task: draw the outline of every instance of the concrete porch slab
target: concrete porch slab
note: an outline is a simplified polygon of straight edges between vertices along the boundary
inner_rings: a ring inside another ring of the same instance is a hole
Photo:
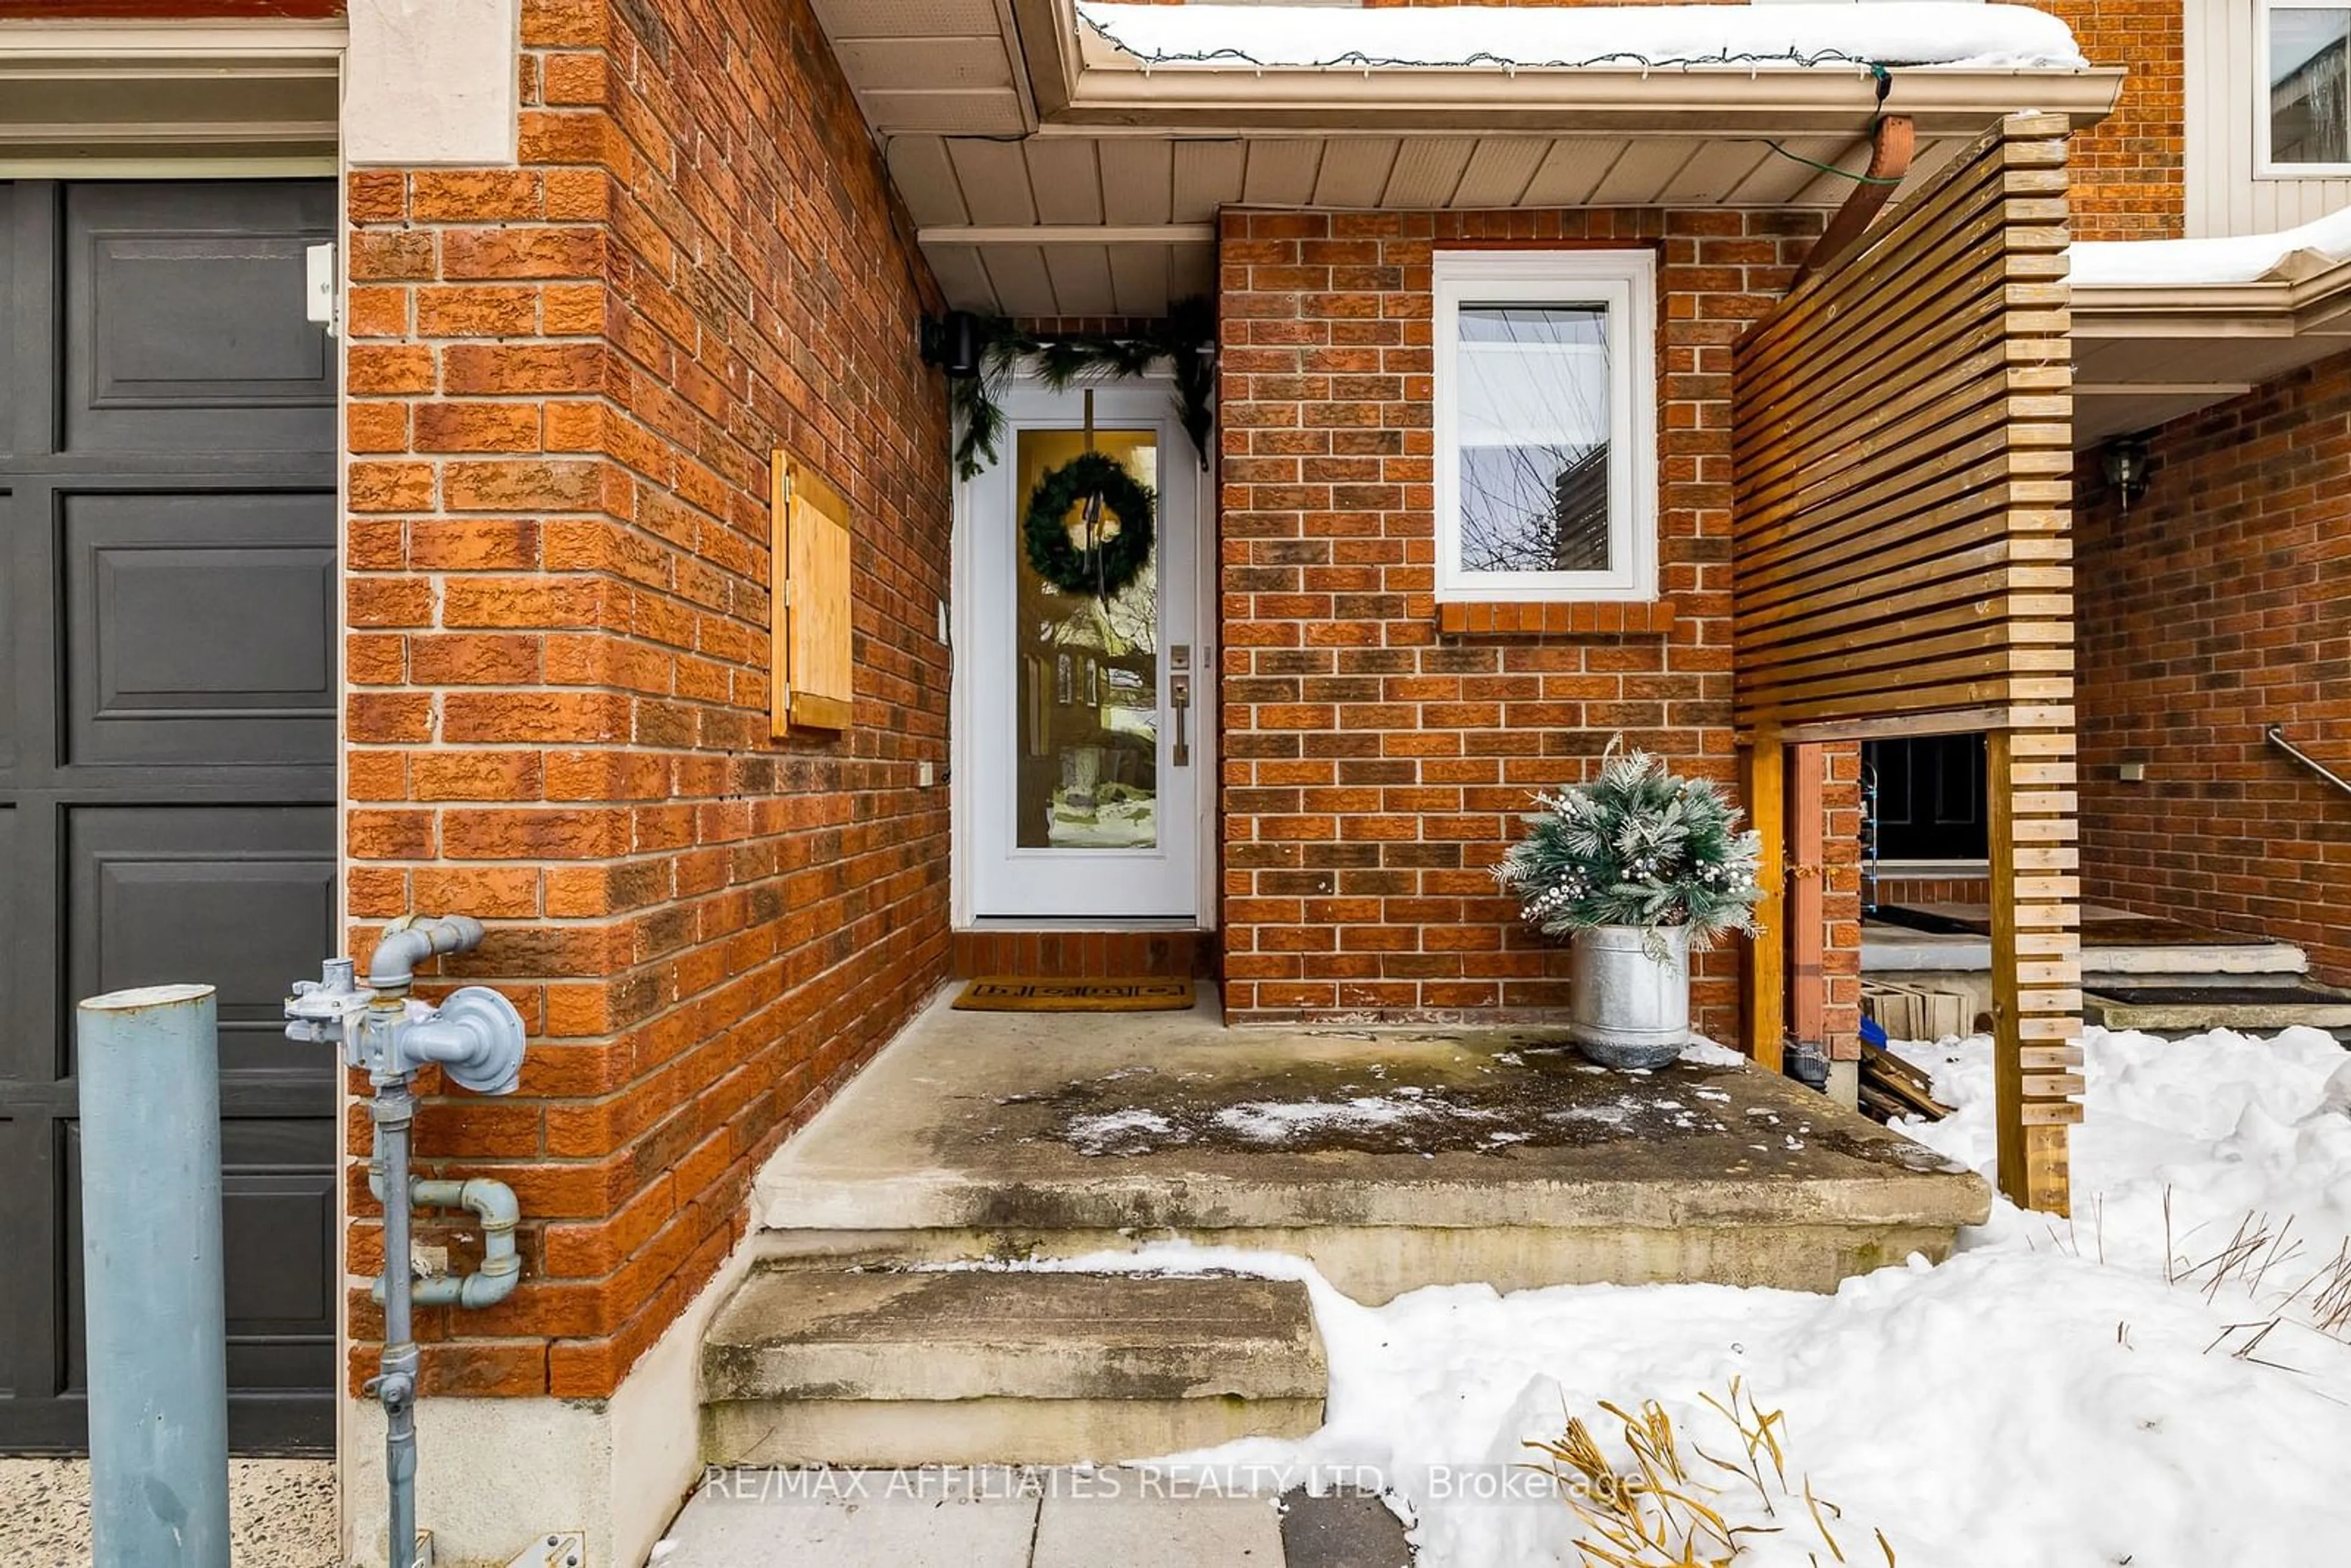
[[[1357,1298],[1375,1301],[1426,1282],[1482,1279],[1507,1290],[1535,1283],[1698,1279],[1819,1289],[1914,1250],[1948,1251],[1956,1226],[1982,1221],[1990,1195],[1977,1176],[1793,1082],[1742,1065],[1686,1061],[1652,1074],[1613,1073],[1583,1063],[1558,1031],[1526,1029],[1224,1029],[1209,1002],[1188,1013],[1103,1016],[954,1013],[942,1001],[927,1010],[765,1167],[754,1200],[770,1256],[869,1260],[1076,1252],[1163,1235],[1302,1254]]]

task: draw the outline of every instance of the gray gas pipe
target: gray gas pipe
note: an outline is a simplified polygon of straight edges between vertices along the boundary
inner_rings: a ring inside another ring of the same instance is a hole
[[[385,1412],[390,1562],[393,1568],[413,1568],[416,1559],[414,1404],[419,1355],[411,1327],[413,1304],[486,1308],[509,1295],[520,1273],[514,1232],[519,1208],[511,1188],[494,1180],[434,1181],[409,1176],[410,1137],[415,1113],[413,1076],[426,1064],[439,1065],[447,1079],[477,1094],[504,1095],[516,1090],[525,1050],[523,1019],[503,995],[484,986],[459,988],[434,1009],[409,1000],[414,965],[434,955],[470,951],[483,940],[484,926],[471,916],[406,916],[389,926],[372,953],[366,987],[355,985],[355,965],[349,956],[327,960],[319,981],[297,981],[285,1004],[287,1036],[296,1041],[340,1045],[347,1066],[367,1070],[374,1092],[369,1107],[374,1133],[369,1186],[383,1206],[383,1271],[373,1291],[384,1312],[384,1342],[378,1375],[367,1385]],[[479,1270],[461,1277],[413,1281],[410,1242],[412,1208],[466,1209],[480,1218],[486,1251]]]

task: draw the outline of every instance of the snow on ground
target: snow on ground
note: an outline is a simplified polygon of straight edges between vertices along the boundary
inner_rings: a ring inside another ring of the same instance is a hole
[[[2297,1283],[2336,1253],[2351,1232],[2351,1058],[2323,1030],[2295,1028],[2266,1040],[2220,1030],[2173,1044],[2142,1033],[2090,1030],[2085,1044],[2086,1117],[2070,1139],[2075,1209],[2070,1225],[2001,1205],[1973,1246],[2064,1247],[2150,1276],[2179,1275],[2226,1249],[2246,1218],[2266,1218],[2273,1234],[2291,1225],[2280,1250],[2300,1244],[2294,1261],[2273,1265],[2262,1297],[2274,1296],[2281,1282]],[[1937,1094],[1959,1113],[1939,1124],[1904,1122],[1902,1131],[1944,1154],[1989,1174],[1994,1162],[1990,1042],[1977,1037],[1937,1045],[1905,1044],[1901,1052],[1933,1071]]]
[[[1068,1125],[1066,1135],[1071,1145],[1089,1155],[1120,1152],[1129,1146],[1146,1145],[1150,1140],[1170,1134],[1175,1129],[1167,1118],[1144,1108],[1079,1116]]]
[[[1487,1113],[1429,1098],[1417,1087],[1405,1086],[1383,1096],[1358,1096],[1341,1101],[1313,1099],[1292,1102],[1258,1101],[1224,1107],[1214,1114],[1216,1124],[1253,1143],[1279,1144],[1309,1131],[1339,1129],[1360,1132],[1434,1117],[1458,1116],[1478,1119]]]
[[[1357,9],[1313,5],[1186,5],[1105,4],[1079,0],[1078,16],[1121,48],[1155,67],[1480,67],[1489,68],[1580,67],[1952,65],[1986,68],[2085,68],[2068,26],[2056,17],[2022,5],[1980,4],[1974,0],[1886,0],[1871,5],[1816,4]]]
[[[2336,1556],[2351,1523],[2351,1496],[2341,1485],[2351,1446],[2351,1347],[2310,1327],[2312,1286],[2351,1227],[2351,1061],[2325,1034],[2295,1030],[2267,1041],[2219,1033],[2179,1042],[2090,1031],[2085,1124],[2074,1134],[2075,1221],[2000,1210],[1941,1267],[1918,1260],[1849,1281],[1834,1297],[1710,1286],[1564,1287],[1500,1296],[1483,1285],[1429,1289],[1371,1309],[1342,1297],[1299,1260],[1191,1249],[1070,1261],[1054,1267],[1228,1267],[1307,1281],[1332,1371],[1326,1427],[1304,1441],[1249,1440],[1175,1462],[1216,1485],[1277,1474],[1381,1478],[1416,1525],[1422,1568],[1543,1568],[1579,1563],[1575,1517],[1556,1497],[1492,1498],[1528,1459],[1525,1438],[1557,1436],[1573,1413],[1614,1443],[1596,1403],[1658,1400],[1684,1429],[1718,1455],[1737,1448],[1701,1404],[1738,1377],[1766,1408],[1784,1411],[1792,1490],[1804,1479],[1844,1511],[1833,1526],[1851,1563],[1878,1563],[1870,1531],[1883,1528],[1902,1568],[2254,1568]],[[1930,1066],[1958,1114],[1915,1135],[1983,1169],[1991,1164],[1989,1045],[1978,1040],[1903,1049]],[[1768,1521],[1735,1488],[1707,1500],[1786,1533],[1750,1537],[1742,1566],[1828,1562],[1798,1500]],[[2231,1270],[2207,1298],[2211,1266],[2250,1211],[2287,1234],[2271,1265]],[[2255,1346],[2242,1323],[2285,1320]]]

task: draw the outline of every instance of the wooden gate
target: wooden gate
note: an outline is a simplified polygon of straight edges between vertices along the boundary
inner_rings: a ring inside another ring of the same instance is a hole
[[[1775,847],[1783,748],[1866,737],[1986,732],[2001,1188],[2018,1201],[2061,1213],[2067,1207],[2066,1124],[2078,1119],[2079,914],[2074,759],[2070,344],[2067,308],[2065,120],[2059,115],[2009,117],[1948,164],[1857,246],[1809,277],[1743,337],[1735,352],[1735,601],[1737,718],[1751,749],[1758,821]],[[1782,1017],[1776,986],[1767,978],[1750,999],[1751,1049],[1776,1056]],[[1759,951],[1759,968],[1775,976],[1775,951]]]

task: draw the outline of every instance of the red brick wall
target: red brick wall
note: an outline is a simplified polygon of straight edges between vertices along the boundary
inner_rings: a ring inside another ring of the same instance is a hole
[[[2126,66],[2130,69],[2116,110],[2104,122],[2073,136],[2068,154],[2070,211],[2075,237],[2093,240],[2168,238],[2182,235],[2185,224],[2183,0],[2026,0],[2068,22],[2085,57],[2095,64]]]
[[[1036,976],[1088,978],[1213,978],[1217,966],[1217,933],[1208,930],[1085,930],[1073,925],[1059,930],[956,930],[953,938],[955,974],[966,978],[997,976]]]
[[[1823,883],[1823,918],[1827,929],[1823,952],[1825,1037],[1833,1059],[1842,1061],[1859,1059],[1861,924],[1860,850],[1862,822],[1861,752],[1859,742],[1823,743],[1825,766],[1823,796],[1826,816],[1822,872]]]
[[[2155,437],[2152,487],[2126,512],[2086,464],[2075,516],[2080,658],[2081,834],[2085,898],[2154,914],[2257,932],[2304,946],[2323,978],[2351,983],[2351,800],[2264,741],[2272,723],[2340,773],[2351,773],[2351,356],[2345,355],[2165,428]],[[2146,782],[2120,783],[2119,763],[2145,761]]]
[[[490,916],[490,939],[451,974],[496,983],[521,1006],[533,1039],[520,1095],[430,1101],[416,1134],[426,1167],[507,1179],[521,1197],[525,1281],[510,1302],[485,1313],[423,1313],[427,1393],[607,1395],[737,1240],[751,1175],[791,1127],[892,1033],[948,970],[946,795],[916,789],[917,759],[945,760],[947,669],[934,608],[948,589],[947,430],[942,383],[917,361],[918,280],[876,156],[805,0],[525,0],[520,170],[355,172],[350,183],[349,914],[362,955],[377,922],[413,907]],[[803,452],[848,497],[855,516],[856,724],[846,735],[768,741],[767,462],[778,441]],[[354,1273],[375,1271],[377,1238],[362,1219],[349,1247]],[[357,1296],[354,1338],[380,1326]],[[352,1209],[373,1211],[354,1163]]]
[[[1605,210],[1502,214],[1228,213],[1222,221],[1220,387],[1225,999],[1235,1019],[1529,1015],[1565,1004],[1565,952],[1524,930],[1489,876],[1533,790],[1586,778],[1613,735],[1729,784],[1737,773],[1730,718],[1730,343],[1782,291],[1818,228],[1817,214]],[[1539,615],[1504,628],[1441,632],[1434,602],[1431,255],[1438,246],[1540,242],[1647,246],[1660,249],[1660,580],[1674,614],[1665,632],[1549,629]],[[1695,998],[1700,1029],[1735,1039],[1737,953],[1729,946],[1698,959]],[[1844,946],[1858,940],[1850,868],[1833,875],[1831,911]],[[1858,798],[1847,767],[1830,800],[1850,812]],[[1832,842],[1850,847],[1858,822],[1833,825]]]
[[[1881,875],[1876,888],[1880,904],[1915,906],[1921,904],[1942,903],[1988,904],[1990,895],[1988,874],[1965,876]]]

